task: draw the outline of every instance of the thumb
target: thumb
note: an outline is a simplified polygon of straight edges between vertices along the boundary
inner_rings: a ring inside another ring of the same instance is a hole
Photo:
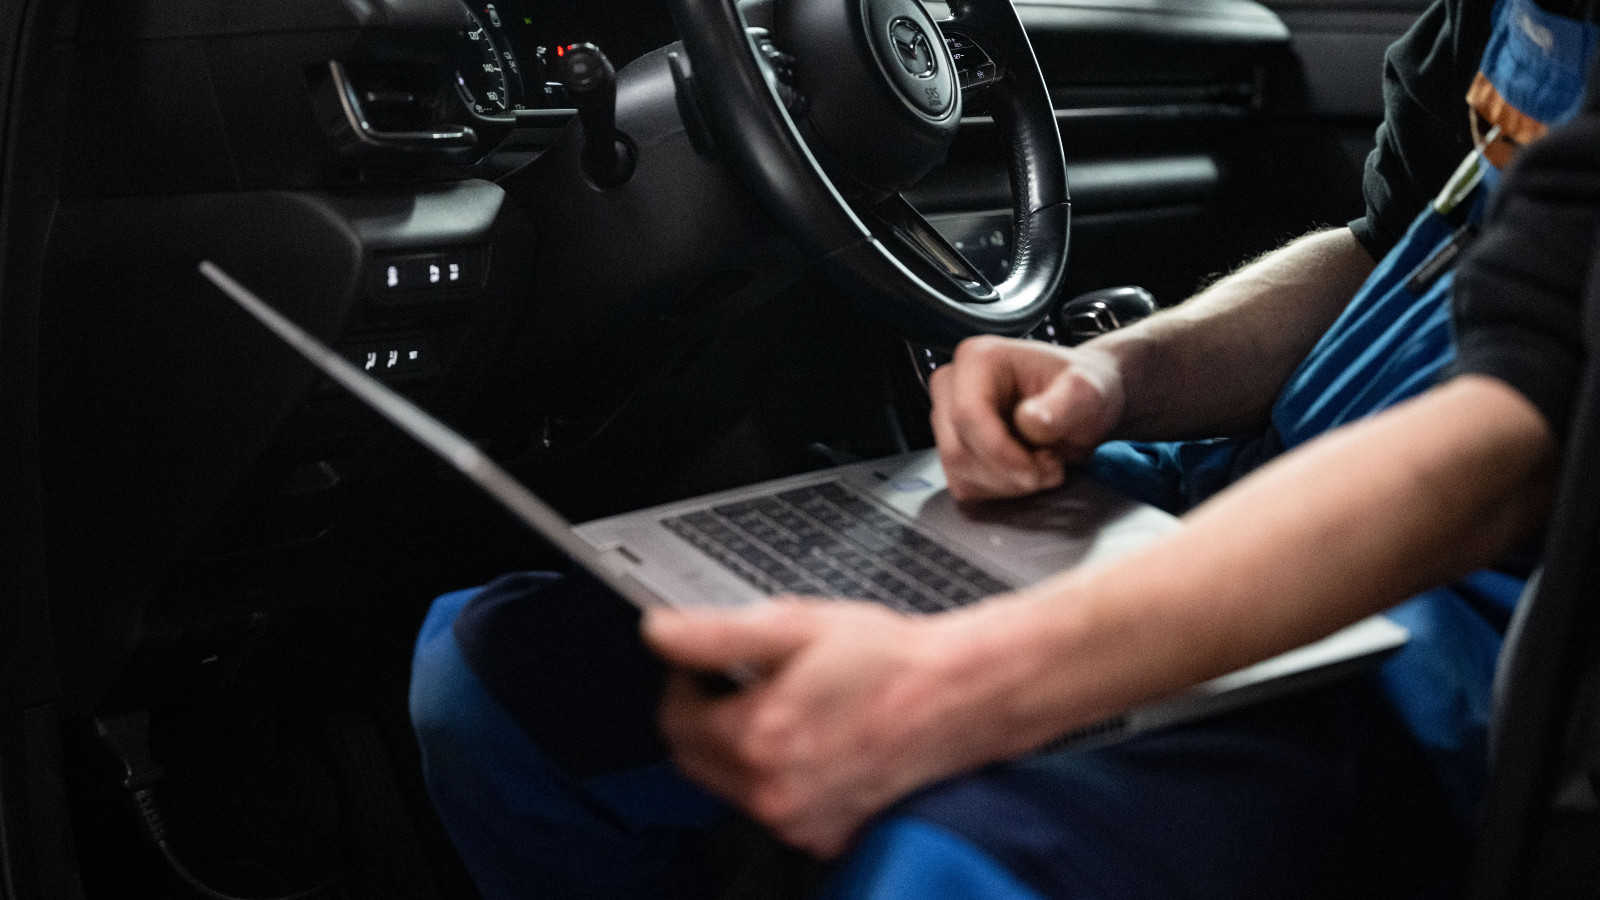
[[[1013,427],[1019,437],[1034,448],[1061,448],[1097,444],[1100,434],[1089,434],[1100,417],[1104,400],[1082,373],[1069,369],[1052,379],[1043,391],[1025,399],[1017,405],[1013,414]]]
[[[813,632],[808,617],[789,614],[776,608],[776,604],[764,603],[754,608],[723,612],[688,611],[653,608],[645,613],[641,629],[646,643],[665,660],[680,667],[696,671],[719,672],[737,668],[774,669],[811,641]]]

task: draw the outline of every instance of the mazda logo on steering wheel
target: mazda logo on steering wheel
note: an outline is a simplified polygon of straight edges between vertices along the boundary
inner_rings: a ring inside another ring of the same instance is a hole
[[[936,69],[936,57],[928,37],[922,27],[911,18],[899,17],[889,23],[889,33],[899,62],[906,72],[918,78],[927,78],[932,76]]]

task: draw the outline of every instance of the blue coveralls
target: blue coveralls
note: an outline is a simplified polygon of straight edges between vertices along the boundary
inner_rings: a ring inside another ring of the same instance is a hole
[[[832,874],[822,894],[843,900],[1212,897],[1420,897],[1452,894],[1482,783],[1490,685],[1504,627],[1523,583],[1517,574],[1483,571],[1399,605],[1389,615],[1412,630],[1411,644],[1377,674],[1099,750],[1038,755],[963,776],[919,792],[879,818]],[[421,632],[414,659],[412,709],[434,805],[486,897],[697,896],[705,889],[694,850],[696,837],[730,815],[726,807],[674,773],[648,729],[651,680],[660,676],[632,637],[625,607],[586,582],[529,573],[437,599]],[[1414,278],[1458,227],[1430,209],[1416,221],[1286,385],[1264,433],[1231,440],[1174,444],[1107,444],[1091,463],[1096,476],[1166,508],[1181,512],[1283,450],[1415,395],[1433,385],[1452,358],[1448,272],[1425,282]],[[1596,29],[1544,12],[1530,0],[1501,0],[1481,71],[1506,104],[1550,126],[1577,112]],[[585,711],[561,707],[562,678],[593,696],[614,685],[617,708]],[[602,758],[555,747],[588,715],[590,745],[616,751]],[[1481,215],[1488,184],[1470,202],[1470,218]],[[612,634],[613,647],[587,645],[600,632]],[[598,618],[615,626],[583,631]]]

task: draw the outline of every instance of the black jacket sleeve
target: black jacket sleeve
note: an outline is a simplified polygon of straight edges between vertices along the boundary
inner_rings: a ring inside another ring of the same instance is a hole
[[[1524,394],[1543,414],[1559,437],[1564,434],[1584,356],[1584,294],[1600,302],[1591,283],[1600,229],[1600,96],[1596,89],[1600,68],[1592,68],[1585,107],[1578,117],[1525,148],[1506,175],[1488,215],[1482,234],[1463,258],[1456,277],[1453,300],[1458,356],[1450,374],[1478,373],[1499,378]]]
[[[1351,229],[1376,261],[1396,245],[1426,204],[1433,199],[1473,145],[1465,96],[1477,69],[1492,28],[1493,0],[1436,0],[1404,36],[1386,53],[1384,80],[1385,119],[1376,134],[1376,147],[1367,160],[1363,183],[1367,215],[1349,224]]]

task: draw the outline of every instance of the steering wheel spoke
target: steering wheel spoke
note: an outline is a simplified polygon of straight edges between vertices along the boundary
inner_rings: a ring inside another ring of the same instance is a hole
[[[912,254],[914,259],[906,259],[905,254],[899,254],[903,260],[920,263],[926,271],[918,273],[941,279],[971,303],[992,303],[1000,299],[1000,295],[990,281],[957,250],[900,194],[894,194],[871,207],[871,220],[882,228],[873,228],[879,239],[892,241]]]

